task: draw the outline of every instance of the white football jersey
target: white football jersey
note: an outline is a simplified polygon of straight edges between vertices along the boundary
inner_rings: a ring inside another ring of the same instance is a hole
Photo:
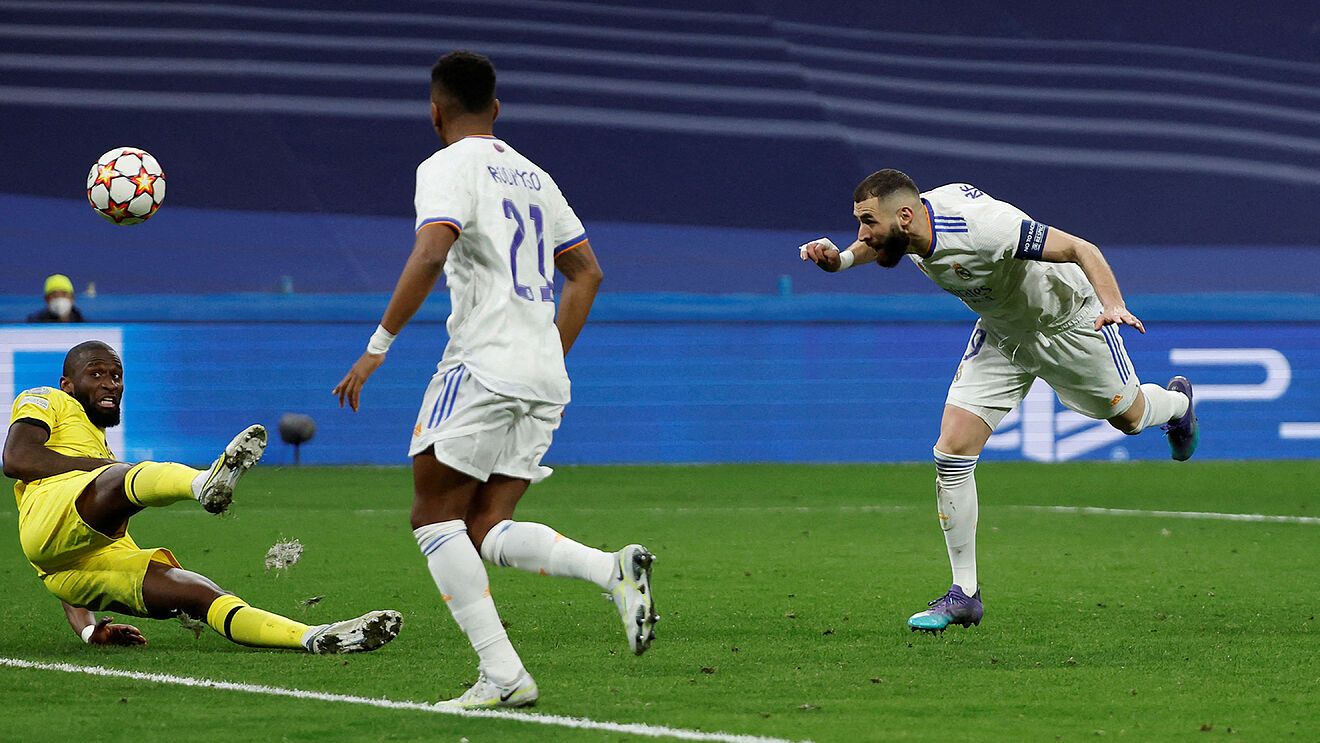
[[[462,363],[485,388],[508,397],[563,404],[569,402],[570,390],[560,338],[555,324],[554,257],[586,242],[585,230],[551,176],[504,142],[491,136],[471,136],[444,147],[418,166],[415,201],[417,229],[451,229],[459,235],[444,266],[452,307],[447,323],[449,339],[438,369]]]
[[[909,254],[909,258],[930,278],[981,316],[984,328],[1001,337],[1010,338],[1050,331],[1068,324],[1095,295],[1092,286],[1079,266],[1072,263],[1050,263],[1039,260],[1050,227],[1035,221],[1015,206],[995,199],[969,184],[949,184],[921,194],[929,214],[933,241],[926,255]]]

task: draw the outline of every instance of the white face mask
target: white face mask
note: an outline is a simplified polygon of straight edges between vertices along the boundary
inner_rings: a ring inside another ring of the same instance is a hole
[[[48,302],[48,309],[55,315],[61,317],[67,316],[71,311],[73,307],[73,299],[66,297],[53,297]]]

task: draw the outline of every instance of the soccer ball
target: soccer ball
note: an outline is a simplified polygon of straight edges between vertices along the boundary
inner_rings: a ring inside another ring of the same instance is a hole
[[[87,178],[87,197],[90,204],[101,216],[117,225],[133,225],[147,220],[157,211],[165,197],[166,183],[164,172],[155,158],[141,149],[130,147],[119,147],[103,154],[92,167]]]

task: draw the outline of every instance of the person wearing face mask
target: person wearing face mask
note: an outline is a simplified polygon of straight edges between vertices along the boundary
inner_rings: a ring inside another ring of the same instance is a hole
[[[73,284],[68,277],[62,274],[54,274],[46,278],[44,294],[46,305],[43,309],[31,313],[27,318],[27,322],[33,323],[56,322],[86,322],[80,310],[74,304]]]

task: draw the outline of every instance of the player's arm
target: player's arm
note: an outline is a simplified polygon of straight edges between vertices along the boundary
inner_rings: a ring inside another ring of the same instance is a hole
[[[70,625],[76,634],[89,644],[108,645],[145,645],[147,641],[136,627],[124,624],[114,624],[112,618],[104,617],[98,621],[95,615],[87,609],[73,606],[65,602],[61,602]]]
[[[800,258],[804,261],[811,261],[827,272],[838,272],[859,263],[874,262],[878,257],[878,252],[858,240],[846,249],[840,250],[828,239],[822,238],[799,246]],[[852,253],[850,258],[844,256],[845,253]]]
[[[555,255],[555,268],[566,277],[556,314],[556,324],[560,334],[563,351],[566,356],[584,326],[603,276],[602,271],[588,241],[584,241]]]
[[[1075,263],[1082,269],[1102,304],[1102,312],[1095,324],[1096,329],[1112,324],[1125,324],[1137,328],[1141,333],[1145,332],[1143,323],[1127,310],[1114,273],[1098,247],[1090,242],[1055,228],[1048,228],[1039,258],[1043,261],[1057,263]]]
[[[45,446],[51,435],[44,421],[23,418],[16,421],[10,426],[3,453],[3,473],[10,478],[24,482],[29,482],[73,471],[90,471],[115,462],[107,459],[67,456]]]
[[[367,349],[333,390],[341,407],[347,402],[352,410],[357,411],[359,407],[361,390],[369,376],[383,363],[388,345],[420,308],[441,274],[448,254],[459,235],[446,223],[440,222],[423,227],[417,234],[413,250],[406,263],[390,299],[380,325]]]

